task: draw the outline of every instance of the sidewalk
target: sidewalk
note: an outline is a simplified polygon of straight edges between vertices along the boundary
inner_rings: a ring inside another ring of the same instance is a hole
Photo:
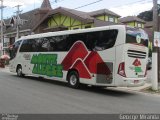
[[[146,81],[145,85],[138,87],[117,87],[117,89],[125,90],[132,91],[142,91],[143,90],[151,87],[151,83],[147,83]]]
[[[151,88],[152,86],[152,81],[150,80],[152,80],[151,76],[152,72],[150,69],[147,73],[147,78],[146,82],[144,86],[136,87],[118,87],[118,89],[132,91],[136,91],[141,92],[148,88]],[[158,86],[159,86],[159,90],[160,88],[160,82]]]
[[[5,68],[0,68],[0,71],[9,72],[10,72],[9,69],[8,65],[7,67],[6,65]]]

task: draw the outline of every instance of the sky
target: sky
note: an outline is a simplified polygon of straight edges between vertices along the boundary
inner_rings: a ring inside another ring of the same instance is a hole
[[[57,0],[57,2],[54,1],[56,0],[50,0],[51,4],[53,9],[62,6],[60,7],[65,7],[78,10],[87,12],[102,9],[108,9],[118,14],[122,17],[129,16],[137,15],[141,12],[152,9],[153,4],[152,1],[153,0]],[[4,2],[4,6],[6,6],[3,11],[4,11],[3,15],[4,19],[7,18],[9,18],[16,14],[17,8],[14,6],[21,5],[20,10],[22,10],[22,13],[35,9],[40,7],[43,1],[44,0],[3,0]],[[160,0],[158,0],[158,3],[160,3]],[[91,4],[89,5],[86,4]],[[93,3],[95,4],[92,4]]]

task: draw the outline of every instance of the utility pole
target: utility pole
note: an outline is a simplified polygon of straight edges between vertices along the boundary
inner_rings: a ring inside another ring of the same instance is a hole
[[[19,36],[19,27],[21,19],[20,20],[19,14],[23,11],[20,11],[20,9],[21,5],[18,5],[14,7],[17,7],[16,16],[16,25],[17,33],[16,37],[18,40]]]
[[[158,9],[157,0],[153,0],[153,34],[152,45],[153,49],[152,54],[152,76],[153,74],[152,80],[153,78],[152,83],[152,89],[154,90],[158,90],[158,80],[159,76],[158,78],[159,74],[159,65],[158,67],[159,63],[158,65],[159,51],[158,53],[159,49],[158,47],[154,47],[154,32],[157,31],[158,31]]]
[[[4,54],[4,43],[3,30],[3,8],[6,6],[3,6],[3,0],[0,0],[1,2],[1,8],[0,6],[1,12],[1,41],[0,42],[2,46],[1,45],[2,49],[2,52],[0,54]]]

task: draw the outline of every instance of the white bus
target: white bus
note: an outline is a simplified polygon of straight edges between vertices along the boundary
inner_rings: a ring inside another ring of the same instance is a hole
[[[146,67],[148,56],[148,35],[141,29],[135,28],[131,28],[124,25],[114,25],[112,26],[107,26],[94,28],[74,30],[53,32],[46,33],[26,36],[19,39],[15,42],[13,46],[13,50],[9,68],[11,72],[15,72],[19,76],[30,75],[43,78],[68,82],[69,86],[74,88],[78,88],[80,84],[86,84],[94,86],[127,86],[125,87],[134,86],[139,86],[144,85],[146,78]]]

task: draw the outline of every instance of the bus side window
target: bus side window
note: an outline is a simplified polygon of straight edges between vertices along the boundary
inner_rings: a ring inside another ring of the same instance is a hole
[[[87,39],[86,34],[87,33],[80,33],[78,34],[73,34],[69,35],[69,37],[67,39],[67,44],[68,42],[67,46],[67,50],[69,50],[73,45],[74,44],[78,41],[82,41],[86,46],[88,48],[86,41],[86,37]]]
[[[54,42],[50,42],[49,46],[48,50],[49,48],[49,51],[54,51],[55,47],[56,44]]]
[[[53,52],[54,50],[55,52],[57,47],[54,35],[53,37],[47,37],[47,43],[48,51]]]
[[[66,50],[70,50],[73,45],[77,40],[78,39],[76,35],[74,34],[70,34],[68,38],[67,39],[67,44],[66,48],[67,46]]]
[[[92,33],[87,33],[86,38],[86,43],[85,43],[88,49],[89,50],[93,51],[96,45],[97,41],[97,33],[95,32],[90,32]]]
[[[68,35],[64,35],[62,36],[58,36],[56,39],[56,48],[57,46],[56,51],[66,51],[68,43],[67,41],[68,37]]]
[[[31,40],[24,40],[21,46],[20,51],[21,52],[31,52],[32,48]]]
[[[40,38],[36,40],[36,48],[38,48],[38,52],[47,52],[48,50],[48,42],[49,42],[47,38]]]
[[[103,50],[108,49],[114,46],[117,36],[118,32],[117,30],[105,30],[107,31],[102,31],[98,33],[99,37],[97,42],[96,45],[95,49],[96,51],[100,51]]]
[[[35,39],[33,39],[31,44],[32,46],[32,50],[30,51],[34,52],[37,52],[38,50],[38,48],[37,43]]]

